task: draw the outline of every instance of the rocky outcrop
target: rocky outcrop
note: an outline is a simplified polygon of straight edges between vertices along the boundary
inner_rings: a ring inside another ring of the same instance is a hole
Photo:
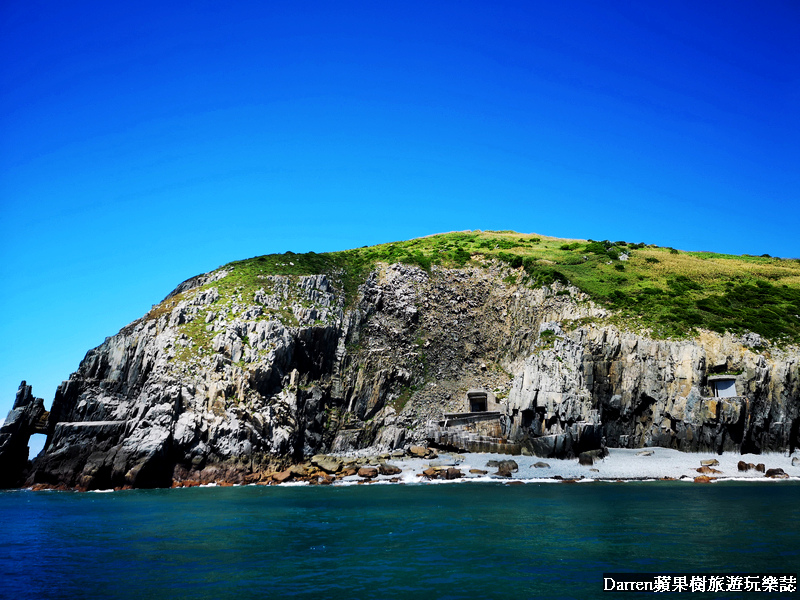
[[[730,335],[702,334],[696,339],[683,341],[654,340],[609,326],[599,327],[589,326],[556,336],[552,347],[524,359],[521,374],[516,378],[509,398],[511,411],[528,412],[534,430],[568,436],[579,426],[591,427],[612,447],[662,446],[687,451],[718,451],[757,452],[793,449],[797,446],[800,405],[800,363],[796,349],[786,350],[775,348],[763,353],[756,353]],[[724,371],[734,373],[737,397],[716,398],[708,377]]]
[[[325,453],[347,453],[370,446],[381,452],[417,444],[427,454],[430,429],[446,415],[469,412],[466,391],[484,390],[496,400],[497,421],[491,432],[466,421],[460,438],[445,431],[431,442],[458,448],[460,440],[478,433],[522,452],[561,458],[604,447],[664,446],[683,450],[746,451],[784,450],[798,446],[800,369],[797,349],[780,349],[764,342],[706,333],[693,340],[656,340],[609,323],[608,314],[575,288],[556,283],[534,290],[513,282],[519,272],[489,261],[479,268],[425,270],[407,265],[379,265],[360,285],[356,298],[345,300],[343,280],[335,274],[304,276],[258,275],[235,264],[183,283],[152,311],[88,353],[75,373],[59,387],[44,426],[39,409],[15,407],[0,434],[0,444],[11,444],[14,464],[21,465],[19,441],[29,435],[31,418],[48,434],[46,449],[34,462],[26,483],[92,488],[169,486],[175,481],[250,481],[267,473],[290,473],[287,467]],[[708,376],[734,372],[737,397],[716,398]],[[327,474],[336,464],[320,458],[314,467]]]
[[[43,399],[33,397],[31,386],[22,381],[17,392],[15,401],[12,408],[0,429],[0,488],[17,487],[24,481],[28,470],[29,449],[28,444],[30,436],[35,433],[44,433],[48,416]]]

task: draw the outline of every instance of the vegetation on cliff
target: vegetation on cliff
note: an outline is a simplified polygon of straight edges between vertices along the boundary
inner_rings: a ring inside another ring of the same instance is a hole
[[[687,335],[701,326],[738,332],[756,331],[773,340],[797,340],[798,261],[688,253],[636,243],[565,240],[507,232],[461,232],[332,253],[267,255],[232,263],[184,282],[150,312],[88,352],[77,371],[59,389],[43,428],[48,430],[47,449],[26,476],[17,466],[14,481],[87,488],[167,486],[180,481],[251,482],[322,452],[346,452],[372,447],[392,450],[427,442],[466,448],[499,448],[483,444],[520,444],[540,456],[571,456],[607,445],[621,447],[661,446],[690,451],[783,451],[798,448],[798,370],[796,346],[769,343],[752,334],[743,339],[706,333],[693,340],[655,341],[651,332],[624,330],[628,324],[647,326],[658,335]],[[468,389],[490,392],[505,416],[476,440],[436,429],[442,416],[469,408]],[[736,396],[718,398],[710,374],[733,373]],[[30,430],[14,433],[25,442]]]
[[[348,304],[355,300],[357,289],[377,262],[415,264],[428,272],[434,264],[449,267],[485,266],[491,261],[500,261],[509,268],[507,283],[535,288],[558,281],[576,286],[598,303],[614,310],[623,323],[648,328],[657,337],[679,337],[690,335],[699,327],[718,332],[742,333],[751,331],[774,341],[800,342],[800,260],[775,258],[768,256],[740,256],[703,252],[686,252],[643,243],[571,240],[505,231],[447,233],[410,240],[329,253],[271,254],[231,263],[222,268],[230,272],[227,277],[206,286],[217,286],[221,296],[251,297],[262,285],[263,279],[271,275],[297,276],[324,273],[344,291]],[[174,298],[153,310],[168,310],[178,299]]]

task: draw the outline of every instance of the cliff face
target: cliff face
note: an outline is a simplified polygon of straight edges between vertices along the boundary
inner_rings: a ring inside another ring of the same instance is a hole
[[[485,389],[497,397],[502,440],[543,456],[567,456],[602,445],[632,447],[657,445],[689,451],[781,451],[797,447],[800,422],[800,360],[797,349],[779,350],[761,340],[704,333],[689,341],[661,341],[621,330],[608,322],[607,315],[576,289],[556,283],[536,290],[515,284],[517,273],[488,260],[481,268],[424,270],[406,265],[379,265],[360,286],[354,303],[346,303],[340,282],[330,276],[258,276],[257,287],[227,285],[238,276],[235,265],[182,283],[161,305],[88,353],[76,372],[58,389],[47,423],[48,439],[45,451],[35,460],[28,482],[87,488],[167,486],[175,479],[241,480],[317,453],[369,447],[388,449],[425,441],[443,414],[468,412],[465,393],[470,389]],[[725,373],[735,381],[735,397],[715,397],[710,376]]]

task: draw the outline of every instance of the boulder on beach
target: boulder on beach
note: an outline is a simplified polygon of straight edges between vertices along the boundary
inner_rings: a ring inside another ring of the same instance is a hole
[[[396,475],[401,473],[402,469],[395,465],[388,463],[384,463],[378,467],[378,470],[381,475]]]
[[[370,479],[374,478],[378,476],[378,469],[375,467],[360,467],[357,473],[359,477]]]
[[[418,458],[434,458],[438,456],[436,450],[417,445],[410,446],[408,451],[411,456]]]
[[[489,467],[495,467],[499,470],[507,470],[510,472],[514,472],[518,471],[519,467],[515,460],[506,459],[508,460],[491,460],[487,461],[486,466]]]
[[[699,468],[696,469],[697,472],[703,474],[718,474],[722,473],[722,472],[709,466],[704,465]]]
[[[445,470],[445,479],[450,480],[457,479],[462,477],[462,473],[458,468],[451,467]]]
[[[774,468],[766,470],[765,477],[774,478],[779,478],[783,479],[785,478],[789,478],[789,475],[784,472],[782,468]]]
[[[511,478],[512,476],[512,470],[506,465],[499,466],[497,472],[493,474],[500,477]]]
[[[311,466],[309,462],[305,464],[299,464],[293,465],[287,470],[295,477],[303,477],[307,475],[308,471]]]
[[[326,455],[316,455],[311,458],[311,463],[321,470],[331,474],[336,473],[342,468],[342,460],[337,457]]]
[[[293,474],[289,468],[285,470],[274,474],[272,476],[273,481],[280,483],[287,481],[293,477]]]

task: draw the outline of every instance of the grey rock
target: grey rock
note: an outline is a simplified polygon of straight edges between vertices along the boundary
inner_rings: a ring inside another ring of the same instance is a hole
[[[445,470],[445,479],[450,480],[457,479],[462,477],[462,473],[458,468],[451,467]]]
[[[430,467],[444,467],[455,466],[459,463],[454,460],[448,460],[438,459],[436,460],[432,460],[428,462]]]
[[[513,472],[517,472],[519,468],[517,463],[513,460],[489,460],[486,464],[487,467],[496,467],[499,473],[506,473],[506,471],[509,475]]]
[[[493,440],[465,430],[461,438],[485,450],[569,459],[607,447],[665,447],[694,452],[785,452],[793,446],[800,393],[800,361],[796,347],[770,347],[770,353],[758,354],[768,341],[707,333],[697,339],[657,340],[603,323],[608,311],[591,303],[579,289],[557,283],[537,289],[504,285],[500,268],[445,269],[434,265],[429,273],[412,265],[379,265],[364,279],[347,305],[337,274],[304,276],[260,275],[249,293],[238,291],[223,296],[215,282],[236,271],[236,264],[183,282],[161,305],[88,352],[74,374],[60,386],[45,422],[42,402],[15,407],[0,431],[0,460],[15,467],[1,470],[6,484],[43,483],[85,488],[170,486],[173,478],[238,477],[271,472],[320,454],[370,450],[373,454],[409,447],[412,457],[434,458],[428,423],[440,421],[443,414],[467,411],[463,389],[503,390]],[[736,371],[736,397],[714,398],[711,374]],[[27,443],[33,420],[48,433],[45,451],[28,466]],[[425,365],[436,365],[436,386],[426,385]],[[480,364],[496,364],[509,371],[474,368]],[[554,331],[542,345],[541,331]],[[437,446],[453,450],[461,446],[442,443]],[[594,325],[565,327],[586,320]]]
[[[48,414],[45,410],[43,399],[32,397],[32,387],[22,380],[17,392],[14,405],[0,428],[0,488],[15,487],[21,484],[27,474],[29,453],[28,441],[33,433],[46,431]]]

